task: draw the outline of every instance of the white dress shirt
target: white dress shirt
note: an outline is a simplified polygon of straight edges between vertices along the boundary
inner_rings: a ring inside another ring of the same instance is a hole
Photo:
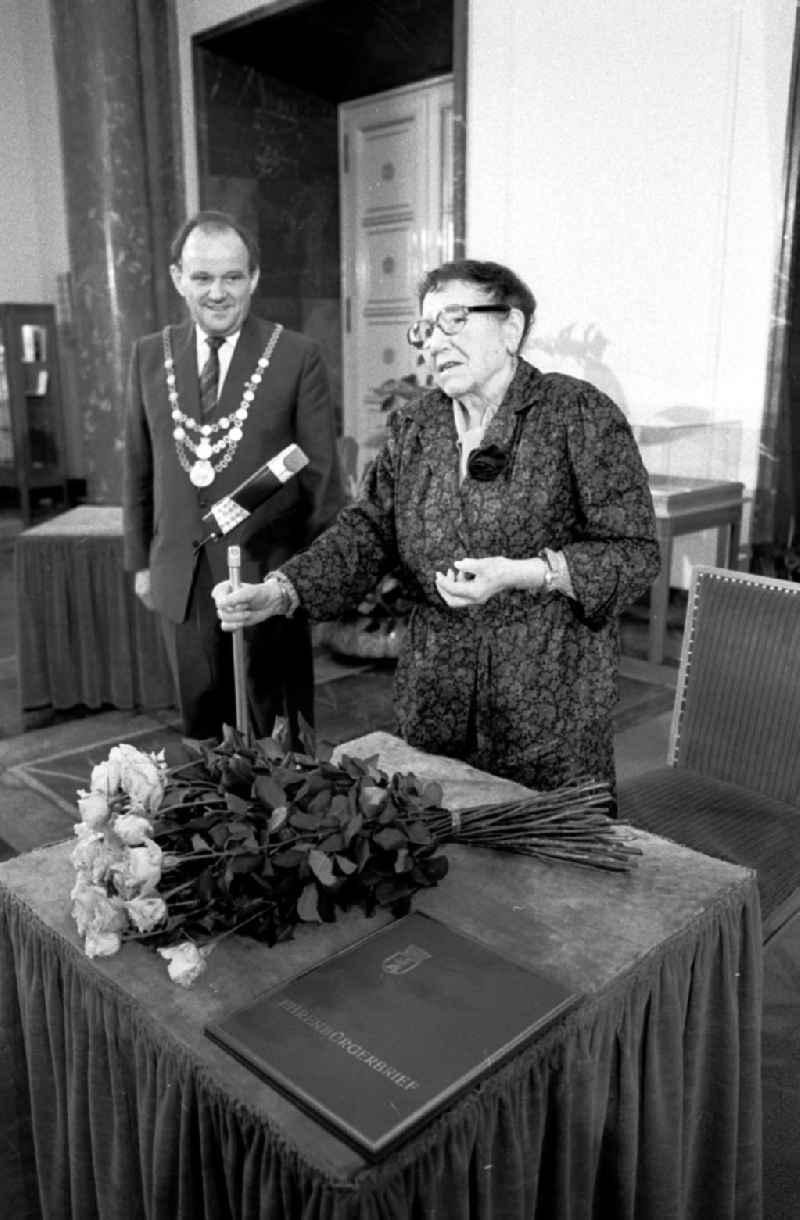
[[[219,365],[219,375],[217,391],[217,398],[219,398],[233,355],[241,330],[237,331],[225,337],[218,349]],[[210,348],[206,341],[208,337],[199,327],[195,327],[197,360],[198,376],[208,360]]]

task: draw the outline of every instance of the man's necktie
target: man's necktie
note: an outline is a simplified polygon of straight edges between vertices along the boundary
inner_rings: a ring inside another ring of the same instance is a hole
[[[221,336],[207,336],[206,341],[209,347],[209,356],[200,373],[200,399],[201,413],[203,417],[208,417],[215,411],[217,404],[220,367],[219,358],[219,349],[225,338]]]

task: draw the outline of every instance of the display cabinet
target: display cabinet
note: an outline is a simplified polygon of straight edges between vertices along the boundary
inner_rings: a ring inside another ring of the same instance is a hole
[[[58,501],[65,508],[68,502],[63,409],[55,311],[53,305],[2,303],[0,307],[0,491],[16,493],[23,522],[29,524],[37,508]]]

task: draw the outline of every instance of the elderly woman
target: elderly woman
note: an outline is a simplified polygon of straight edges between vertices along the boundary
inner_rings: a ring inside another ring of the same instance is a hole
[[[496,263],[463,260],[431,270],[420,286],[421,317],[407,331],[410,344],[424,354],[437,387],[392,415],[385,444],[367,471],[359,497],[311,547],[257,585],[216,585],[213,594],[223,628],[229,631],[302,606],[314,620],[331,620],[356,605],[384,574],[398,567],[414,604],[394,678],[398,732],[413,746],[465,760],[478,768],[545,790],[578,776],[615,781],[611,711],[617,697],[618,613],[644,593],[660,568],[648,478],[626,419],[617,406],[592,385],[558,373],[543,374],[519,356],[536,310],[532,292],[511,270]]]

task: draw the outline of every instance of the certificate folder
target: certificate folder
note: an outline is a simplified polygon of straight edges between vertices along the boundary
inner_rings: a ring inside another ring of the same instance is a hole
[[[422,914],[413,912],[265,994],[206,1029],[207,1035],[372,1160],[385,1154],[564,1013],[579,997],[567,987],[508,960],[480,942]]]

